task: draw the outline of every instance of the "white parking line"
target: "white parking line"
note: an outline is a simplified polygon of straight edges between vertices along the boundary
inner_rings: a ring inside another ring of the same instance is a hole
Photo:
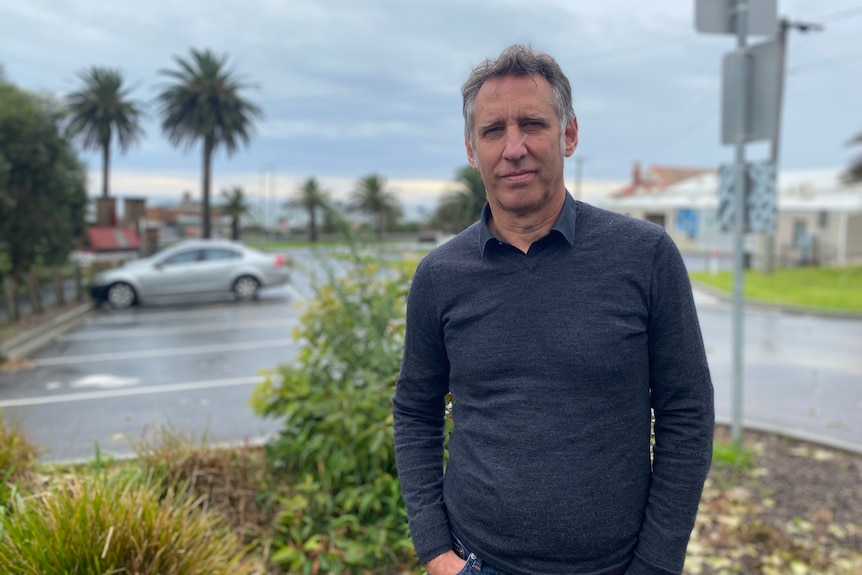
[[[231,352],[241,350],[274,348],[279,347],[293,347],[298,344],[292,339],[243,342],[236,342],[210,345],[175,348],[167,348],[118,352],[70,356],[63,356],[34,359],[35,367],[53,366],[106,361],[163,357]]]
[[[282,326],[287,329],[291,329],[298,324],[298,319],[294,318],[283,319],[231,322],[227,325],[225,322],[202,324],[186,326],[156,327],[149,328],[114,330],[104,330],[70,334],[59,337],[56,341],[90,341],[104,339],[112,339],[153,336],[158,335],[224,331],[227,326],[232,330],[243,328],[272,327]]]
[[[253,376],[194,382],[190,382],[99,391],[26,398],[0,401],[0,408],[32,406],[111,398],[164,393],[172,393],[182,391],[190,391],[237,386],[256,385],[264,381],[264,376]]]

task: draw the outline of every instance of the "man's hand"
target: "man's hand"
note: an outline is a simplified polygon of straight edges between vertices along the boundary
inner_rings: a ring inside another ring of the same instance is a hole
[[[465,566],[466,561],[462,559],[453,551],[448,551],[434,558],[426,564],[428,575],[456,575]]]

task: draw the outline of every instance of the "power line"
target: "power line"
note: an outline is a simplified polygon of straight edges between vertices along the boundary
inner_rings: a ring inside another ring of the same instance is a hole
[[[823,21],[825,22],[841,20],[851,17],[856,16],[862,16],[862,7],[858,7],[856,8],[847,9],[840,11],[825,15],[814,19],[815,20]]]
[[[846,62],[850,60],[860,61],[860,57],[862,57],[862,52],[858,52],[801,64],[790,67],[787,70],[787,74],[790,75],[821,68],[838,63]]]

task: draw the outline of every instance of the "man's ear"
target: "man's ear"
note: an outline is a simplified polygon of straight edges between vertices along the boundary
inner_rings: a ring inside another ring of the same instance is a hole
[[[578,125],[577,118],[573,118],[572,121],[567,124],[564,135],[565,145],[565,156],[568,157],[572,155],[576,149],[578,144]]]
[[[478,168],[477,163],[474,156],[473,149],[468,138],[465,137],[465,144],[467,156],[469,164],[472,168],[476,169]]]

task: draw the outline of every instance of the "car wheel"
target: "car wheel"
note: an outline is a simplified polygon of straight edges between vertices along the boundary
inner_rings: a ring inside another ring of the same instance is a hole
[[[242,276],[234,282],[233,291],[237,299],[241,301],[251,301],[257,299],[260,286],[258,280],[250,276]]]
[[[125,309],[135,304],[137,298],[136,293],[133,287],[126,283],[119,282],[111,285],[107,292],[106,300],[113,309]]]

